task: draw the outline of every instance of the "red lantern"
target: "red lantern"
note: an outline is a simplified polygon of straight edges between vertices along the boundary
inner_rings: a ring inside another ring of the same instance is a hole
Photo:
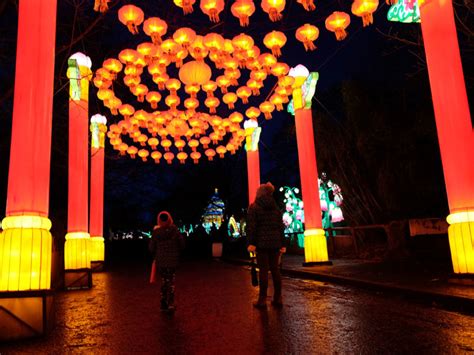
[[[144,14],[142,10],[138,7],[133,5],[126,5],[119,8],[118,15],[120,22],[127,26],[127,27],[132,34],[138,34],[138,30],[137,27],[143,22],[144,18]]]

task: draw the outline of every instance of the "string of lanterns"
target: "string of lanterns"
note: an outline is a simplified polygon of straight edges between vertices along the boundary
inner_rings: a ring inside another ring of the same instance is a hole
[[[350,23],[350,15],[344,12],[335,11],[325,19],[325,26],[327,30],[335,33],[336,39],[340,41],[346,38],[347,34],[346,30]],[[350,11],[356,16],[361,17],[364,28],[373,23],[373,13],[378,9],[379,0],[354,0]],[[240,26],[245,27],[249,25],[250,18],[256,11],[254,0],[235,0],[231,6],[231,12],[234,17],[238,18]],[[121,22],[127,25],[132,33],[136,33],[136,29],[144,20],[143,11],[132,5],[126,5],[120,9],[119,17]],[[296,29],[295,37],[298,41],[302,42],[306,51],[317,49],[313,42],[319,37],[319,30],[315,25],[305,24]],[[286,4],[286,0],[261,0],[261,9],[268,14],[270,20],[274,22],[281,20]],[[200,0],[200,10],[208,16],[211,22],[220,22],[219,16],[225,6],[224,0]],[[157,18],[151,18],[144,26],[145,34],[153,33],[153,44],[158,40],[162,33],[166,33],[166,25],[163,20],[158,21]],[[196,0],[173,0],[174,4],[183,9],[184,16],[191,13]],[[313,0],[297,0],[297,3],[301,4],[306,11],[314,11],[316,8]],[[278,32],[277,38],[273,39],[279,42],[286,42],[286,37],[282,32],[274,31],[266,35],[270,43],[275,36],[274,32]],[[107,3],[111,0],[95,0],[95,11],[107,11]],[[396,4],[398,0],[386,0],[387,4]]]
[[[143,11],[134,5],[125,5],[118,11],[119,20],[135,35],[141,24],[145,33],[152,41],[139,44],[135,49],[124,49],[114,58],[107,58],[95,73],[93,83],[98,89],[97,96],[110,111],[112,115],[121,115],[122,119],[111,125],[107,134],[111,145],[122,155],[137,156],[146,161],[150,158],[158,164],[162,158],[171,164],[174,158],[183,164],[190,157],[196,164],[203,155],[212,161],[215,156],[223,157],[227,153],[234,154],[242,145],[245,139],[245,131],[241,125],[244,120],[244,115],[235,111],[226,117],[216,113],[220,105],[224,103],[231,112],[237,103],[246,107],[245,117],[256,121],[263,113],[264,119],[271,119],[272,112],[281,110],[288,101],[294,79],[288,76],[289,66],[277,59],[286,41],[285,35],[277,31],[270,33],[264,40],[265,45],[273,53],[262,53],[251,37],[245,34],[240,34],[232,38],[225,38],[218,33],[210,33],[202,37],[190,28],[180,28],[166,38],[168,27],[165,21],[156,17],[145,18]],[[152,110],[137,109],[115,95],[113,84],[123,72],[123,82],[139,103],[148,104]],[[250,106],[249,99],[260,95],[260,91],[270,76],[277,78],[277,85],[271,97],[255,106]],[[167,70],[172,64],[178,69],[179,79],[171,77],[171,72]],[[142,77],[147,71],[155,87],[148,87]],[[213,71],[208,63],[224,73],[213,76]],[[198,111],[203,102],[208,112]],[[244,85],[240,84],[245,74],[248,79]],[[165,103],[166,110],[157,109],[159,105]],[[183,92],[189,96],[181,102]],[[219,16],[213,12],[212,16]]]

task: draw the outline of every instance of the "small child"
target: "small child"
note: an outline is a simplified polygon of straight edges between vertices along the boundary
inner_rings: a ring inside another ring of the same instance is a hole
[[[158,214],[157,220],[157,224],[154,228],[149,246],[150,251],[154,256],[157,270],[161,277],[162,282],[161,289],[161,309],[175,311],[174,298],[174,290],[175,272],[178,265],[180,252],[184,247],[184,239],[173,222],[171,215],[167,211],[163,211]]]

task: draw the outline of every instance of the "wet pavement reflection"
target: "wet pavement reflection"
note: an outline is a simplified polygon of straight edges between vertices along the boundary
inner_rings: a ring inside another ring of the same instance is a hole
[[[317,282],[284,278],[284,307],[280,311],[269,307],[267,311],[254,310],[252,303],[257,297],[257,288],[251,287],[249,270],[241,267],[213,261],[194,261],[183,264],[178,272],[176,290],[177,311],[173,316],[159,311],[159,284],[148,284],[148,265],[123,265],[103,273],[95,274],[93,290],[61,292],[56,297],[56,328],[49,337],[0,345],[0,354],[21,353],[90,353],[113,354],[145,353],[168,354],[267,354],[398,353],[461,353],[474,351],[474,316],[446,311],[410,302],[394,296]]]

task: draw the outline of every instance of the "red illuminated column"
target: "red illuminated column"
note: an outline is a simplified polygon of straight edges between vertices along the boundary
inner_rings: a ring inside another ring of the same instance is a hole
[[[474,250],[473,246],[474,234],[474,135],[466,92],[451,0],[428,0],[420,8],[422,30],[431,88],[436,122],[450,213],[447,219],[449,224],[449,239],[453,265],[455,273],[474,273]]]
[[[255,120],[248,120],[244,122],[244,125],[246,140],[245,148],[247,152],[247,163],[248,183],[249,205],[255,201],[256,192],[260,184],[260,170],[259,153],[258,146],[261,129],[258,125],[258,122]]]
[[[326,238],[322,225],[322,216],[319,197],[318,175],[313,132],[311,101],[314,94],[318,77],[318,73],[310,73],[303,65],[299,65],[291,69],[290,74],[295,80],[293,86],[293,105],[294,109],[301,183],[302,197],[304,206],[305,224],[304,240],[305,260],[306,265],[322,263],[329,263]]]
[[[88,228],[88,160],[89,156],[88,149],[88,135],[89,131],[88,116],[88,102],[89,82],[91,78],[91,59],[82,53],[77,53],[69,58],[69,66],[67,74],[70,81],[69,116],[69,160],[68,183],[68,231],[66,235],[65,252],[65,270],[90,269],[89,237]]]
[[[90,205],[90,219],[89,232],[91,237],[91,241],[90,245],[91,249],[91,262],[104,262],[104,256],[103,220],[104,190],[104,160],[105,134],[107,130],[106,121],[106,117],[97,114],[91,117],[90,132],[91,130],[91,150]]]
[[[50,289],[51,270],[52,237],[50,232],[51,222],[48,218],[49,199],[50,163],[55,46],[56,14],[56,1],[19,0],[18,34],[12,131],[6,214],[2,224],[3,231],[0,237],[0,291],[13,291]]]

